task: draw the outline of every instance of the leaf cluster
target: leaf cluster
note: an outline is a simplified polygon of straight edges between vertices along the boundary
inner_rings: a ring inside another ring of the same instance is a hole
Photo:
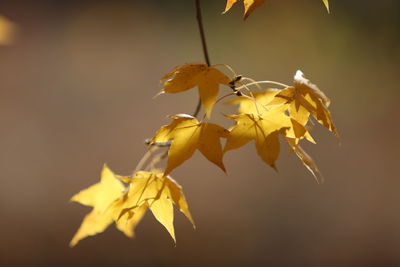
[[[257,81],[237,74],[230,66],[223,64],[210,66],[205,63],[188,63],[174,68],[161,78],[162,88],[160,94],[174,94],[197,88],[199,98],[205,114],[201,119],[185,113],[170,116],[170,123],[161,127],[148,142],[148,150],[131,175],[127,176],[115,175],[105,164],[99,182],[73,196],[71,200],[93,208],[92,211],[86,215],[80,227],[69,244],[74,247],[81,239],[103,232],[113,222],[119,230],[129,237],[133,237],[135,228],[148,210],[166,229],[175,242],[175,235],[173,223],[175,205],[194,226],[194,222],[181,187],[170,175],[175,169],[191,158],[197,150],[209,161],[226,173],[226,169],[223,160],[226,153],[240,148],[253,140],[258,155],[266,164],[276,170],[282,144],[286,144],[315,178],[317,182],[322,182],[322,176],[314,161],[301,146],[301,142],[316,143],[309,130],[314,122],[320,124],[339,138],[338,132],[333,122],[328,107],[331,101],[318,87],[305,78],[301,71],[296,72],[292,86],[273,81]],[[226,104],[238,105],[236,113],[223,116],[232,122],[232,126],[227,129],[211,121],[213,107],[227,97],[231,98]],[[262,0],[244,0],[245,18],[256,8],[265,2]],[[225,12],[229,10],[237,0],[228,0]],[[166,167],[160,169],[159,164],[166,157]],[[323,1],[329,11],[328,0]]]

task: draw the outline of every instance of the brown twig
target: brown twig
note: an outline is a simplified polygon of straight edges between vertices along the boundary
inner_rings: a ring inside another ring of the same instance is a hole
[[[200,0],[195,0],[196,8],[196,14],[199,30],[201,38],[203,51],[206,63],[209,67],[211,65],[208,53],[206,39],[203,25],[202,20],[202,15],[200,3]]]
[[[195,0],[196,11],[196,15],[198,24],[199,32],[201,37],[201,41],[203,50],[204,57],[207,65],[209,66],[211,65],[208,52],[205,34],[202,19],[202,15],[200,3],[200,0]],[[195,110],[193,114],[193,117],[197,117],[200,111],[201,107],[201,99],[199,99],[198,103]]]

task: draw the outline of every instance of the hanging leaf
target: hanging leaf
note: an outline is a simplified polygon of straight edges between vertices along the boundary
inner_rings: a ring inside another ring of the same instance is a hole
[[[147,172],[141,171],[136,173],[132,178],[123,179],[129,183],[129,191],[122,197],[114,203],[113,208],[118,221],[122,223],[130,221],[137,213],[141,213],[144,210],[150,209],[154,216],[167,230],[175,242],[176,241],[173,223],[174,217],[173,204],[177,206],[180,210],[195,227],[194,222],[189,210],[188,205],[182,191],[182,189],[172,178],[165,176],[160,172]]]
[[[225,171],[224,165],[222,161],[222,150],[220,138],[226,138],[228,134],[228,131],[220,126],[212,123],[200,122],[195,118],[189,115],[183,114],[179,114],[170,117],[174,120],[168,125],[164,126],[158,130],[156,134],[151,141],[151,144],[157,142],[165,142],[172,141],[168,153],[168,158],[167,167],[164,174],[167,175],[174,169],[190,158],[197,149],[209,160]]]
[[[79,241],[88,236],[91,236],[103,232],[114,220],[113,210],[109,208],[113,202],[122,196],[125,189],[125,186],[117,179],[112,171],[105,165],[102,170],[100,182],[80,192],[72,197],[71,201],[77,202],[87,206],[93,207],[92,211],[85,216],[80,227],[70,242],[71,247],[75,246]],[[134,233],[133,231],[136,225],[144,215],[144,210],[138,210],[136,214],[128,220],[126,219],[124,223],[118,222],[116,224],[118,229],[129,237],[133,237]]]
[[[281,90],[275,89],[267,89],[267,90],[255,92],[252,92],[252,98],[247,97],[243,96],[237,97],[225,103],[228,104],[239,104],[238,111],[237,109],[238,114],[249,114],[262,115],[267,113],[271,109],[266,105],[271,102],[280,91]]]
[[[265,1],[266,0],[243,0],[244,8],[244,19],[248,19],[246,18],[258,7],[262,5]],[[224,13],[225,13],[239,0],[227,0],[226,8],[225,9]]]
[[[236,149],[246,144],[251,140],[255,140],[256,148],[259,155],[267,164],[276,169],[275,162],[278,158],[280,151],[279,134],[286,136],[290,136],[295,139],[299,139],[303,138],[307,131],[304,127],[292,120],[283,113],[282,107],[273,109],[261,116],[252,114],[243,114],[228,116],[230,118],[236,120],[236,125],[230,130],[224,150],[224,153],[230,150]]]
[[[179,93],[188,90],[197,86],[199,91],[200,99],[208,117],[209,117],[219,92],[219,85],[223,84],[227,85],[230,81],[229,77],[217,69],[204,63],[191,63],[176,67],[169,73],[164,76],[161,81],[165,80],[164,87],[161,93]]]
[[[323,182],[323,177],[316,164],[312,158],[305,151],[300,145],[298,145],[295,139],[287,138],[286,139],[289,145],[293,151],[304,165],[311,173],[314,177],[318,184]]]
[[[329,14],[330,12],[329,1],[327,0],[322,0],[328,12]]]
[[[265,1],[266,0],[243,0],[244,10],[244,19],[248,19],[246,18],[257,8],[262,5]],[[222,13],[225,13],[230,10],[233,5],[240,0],[227,0],[226,6],[224,12]],[[329,4],[328,0],[322,0],[329,14],[330,11],[329,8]]]
[[[311,142],[316,143],[312,137],[305,127],[307,120],[305,123],[301,123],[296,116],[291,118],[286,115],[285,112],[289,106],[282,101],[276,105],[269,105],[274,100],[276,95],[281,92],[281,90],[275,89],[267,89],[267,90],[259,92],[252,93],[254,99],[252,98],[242,96],[234,99],[226,103],[229,104],[239,104],[238,114],[251,114],[257,116],[265,117],[272,121],[276,118],[278,124],[280,123],[285,127],[289,127],[289,129],[286,133],[286,136],[292,138],[296,139],[305,138]]]
[[[306,79],[303,74],[299,69],[294,78],[294,86],[287,87],[277,94],[274,100],[270,102],[270,105],[280,104],[284,103],[289,105],[289,112],[291,117],[303,125],[306,125],[309,119],[309,115],[312,114],[317,121],[339,137],[339,134],[331,118],[328,108],[330,101],[323,92],[319,90],[317,86],[313,84],[307,79]]]

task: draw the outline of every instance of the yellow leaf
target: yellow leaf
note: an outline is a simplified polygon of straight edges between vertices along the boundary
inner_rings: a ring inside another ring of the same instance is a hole
[[[230,81],[229,77],[217,69],[204,63],[193,63],[191,64],[187,64],[175,68],[169,73],[164,76],[161,81],[168,79],[164,84],[162,92],[171,93],[176,93],[188,90],[197,86],[202,104],[206,112],[207,116],[210,116],[211,112],[216,100],[219,90],[219,84],[223,84],[227,85]]]
[[[123,184],[119,180],[115,178],[114,173],[107,167],[109,166],[104,165],[101,175],[100,182],[86,189],[81,191],[72,197],[71,201],[77,202],[84,205],[93,207],[97,211],[103,213],[109,206],[113,201],[119,197],[124,189]]]
[[[119,220],[116,220],[115,215],[115,210],[110,207],[109,213],[110,212],[111,213],[113,218],[116,223],[116,227],[121,231],[127,236],[131,238],[135,237],[134,236],[134,231],[137,225],[141,220],[145,214],[146,210],[146,207],[141,207],[135,210],[135,212],[131,212],[130,214],[126,214],[122,216]]]
[[[329,2],[328,0],[322,0],[328,12],[329,13],[330,13]]]
[[[261,92],[253,92],[254,100],[243,96],[235,98],[227,102],[227,104],[239,104],[238,113],[247,114],[263,115],[263,114],[267,113],[270,107],[266,106],[274,99],[274,97],[281,91],[277,89],[268,89]]]
[[[122,196],[125,188],[123,184],[117,179],[112,171],[105,165],[102,171],[100,183],[95,184],[73,196],[71,200],[85,205],[93,207],[92,211],[85,216],[80,227],[70,242],[70,246],[74,246],[82,239],[88,236],[91,236],[104,231],[113,221],[113,211],[109,208],[113,202]],[[131,218],[125,224],[117,223],[117,228],[128,236],[132,237],[134,228],[144,214],[145,213],[138,213],[135,217]]]
[[[318,167],[312,158],[305,152],[301,146],[299,146],[295,140],[290,138],[286,138],[287,141],[289,145],[299,158],[307,169],[311,172],[318,184],[323,182],[323,177],[318,168]]]
[[[168,152],[168,158],[167,167],[164,174],[167,175],[174,169],[190,158],[197,149],[209,160],[225,171],[224,165],[222,161],[222,149],[220,139],[222,137],[226,137],[228,133],[227,130],[213,123],[201,122],[201,123],[195,118],[189,115],[181,114],[172,116],[173,120],[169,125],[164,126],[158,130],[156,134],[151,141],[151,143],[172,141],[171,145]]]
[[[307,121],[303,124],[303,118],[299,116],[298,117],[292,116],[291,122],[288,116],[285,115],[285,112],[288,106],[283,99],[279,98],[280,102],[275,101],[275,96],[282,91],[281,90],[275,89],[266,89],[268,90],[252,93],[255,99],[251,99],[247,97],[238,97],[226,103],[231,104],[239,104],[238,113],[241,114],[252,114],[255,116],[259,116],[266,117],[272,120],[276,118],[284,123],[285,127],[289,127],[289,129],[286,133],[286,136],[299,139],[304,137],[311,142],[316,143],[310,134],[304,126],[305,126],[308,120],[308,116],[307,115]],[[276,105],[269,105],[274,99]]]
[[[291,125],[291,122],[289,118],[281,115],[280,111],[275,111],[269,114],[273,116],[265,116],[261,117],[251,114],[245,114],[229,116],[231,118],[236,120],[236,125],[231,129],[224,149],[224,153],[230,150],[236,149],[246,144],[251,140],[255,140],[257,152],[262,159],[273,168],[276,169],[275,162],[279,155],[280,151],[279,134],[286,135],[286,131],[290,129]]]
[[[76,245],[79,241],[88,236],[92,236],[102,232],[113,222],[113,219],[112,214],[107,214],[107,216],[105,216],[103,212],[96,211],[93,209],[90,213],[85,216],[78,230],[70,242],[70,246],[72,247]]]
[[[244,19],[245,19],[257,8],[262,5],[265,1],[266,0],[243,0],[244,8],[245,8],[244,13]],[[222,13],[226,13],[238,0],[227,0],[226,6],[224,12]],[[329,14],[330,11],[329,8],[329,4],[328,0],[322,0]]]
[[[245,19],[258,7],[262,5],[265,1],[266,0],[243,0],[244,8],[244,19]],[[225,13],[239,0],[227,0],[226,8],[225,9],[224,13]]]
[[[289,113],[292,118],[304,125],[308,122],[309,116],[311,113],[317,121],[339,137],[337,130],[331,118],[328,108],[330,101],[323,92],[319,90],[317,86],[311,83],[308,79],[304,78],[303,73],[298,70],[294,78],[294,86],[287,87],[277,94],[274,100],[269,103],[273,105],[285,103],[289,104]]]
[[[167,229],[167,230],[175,242],[175,236],[173,222],[174,217],[173,204],[175,204],[194,226],[194,222],[189,211],[188,205],[182,191],[182,188],[171,178],[159,172],[145,172],[141,171],[136,173],[134,177],[130,181],[129,191],[122,197],[114,203],[113,207],[114,213],[114,217],[118,219],[118,222],[131,219],[130,214],[135,213],[139,210],[145,210],[149,208],[157,220]]]

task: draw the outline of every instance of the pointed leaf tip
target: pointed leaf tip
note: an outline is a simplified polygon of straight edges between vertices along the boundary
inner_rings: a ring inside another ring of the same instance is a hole
[[[327,0],[322,0],[326,8],[328,13],[330,14],[330,10],[329,1]]]
[[[164,77],[171,78],[164,82],[164,86],[163,91],[167,93],[178,93],[197,87],[200,97],[202,105],[204,108],[208,117],[210,116],[213,107],[216,101],[219,91],[220,84],[227,84],[230,82],[230,78],[224,74],[224,73],[217,69],[204,63],[190,63],[177,67]]]
[[[186,114],[180,114],[172,117],[173,121],[169,124],[160,128],[152,139],[151,142],[165,142],[172,141],[168,153],[167,167],[165,171],[164,175],[168,175],[170,173],[177,167],[190,158],[191,158],[195,151],[198,150],[210,161],[219,167],[223,170],[225,169],[222,162],[222,148],[220,139],[226,137],[226,129],[213,123],[201,122],[201,123],[195,118]]]

